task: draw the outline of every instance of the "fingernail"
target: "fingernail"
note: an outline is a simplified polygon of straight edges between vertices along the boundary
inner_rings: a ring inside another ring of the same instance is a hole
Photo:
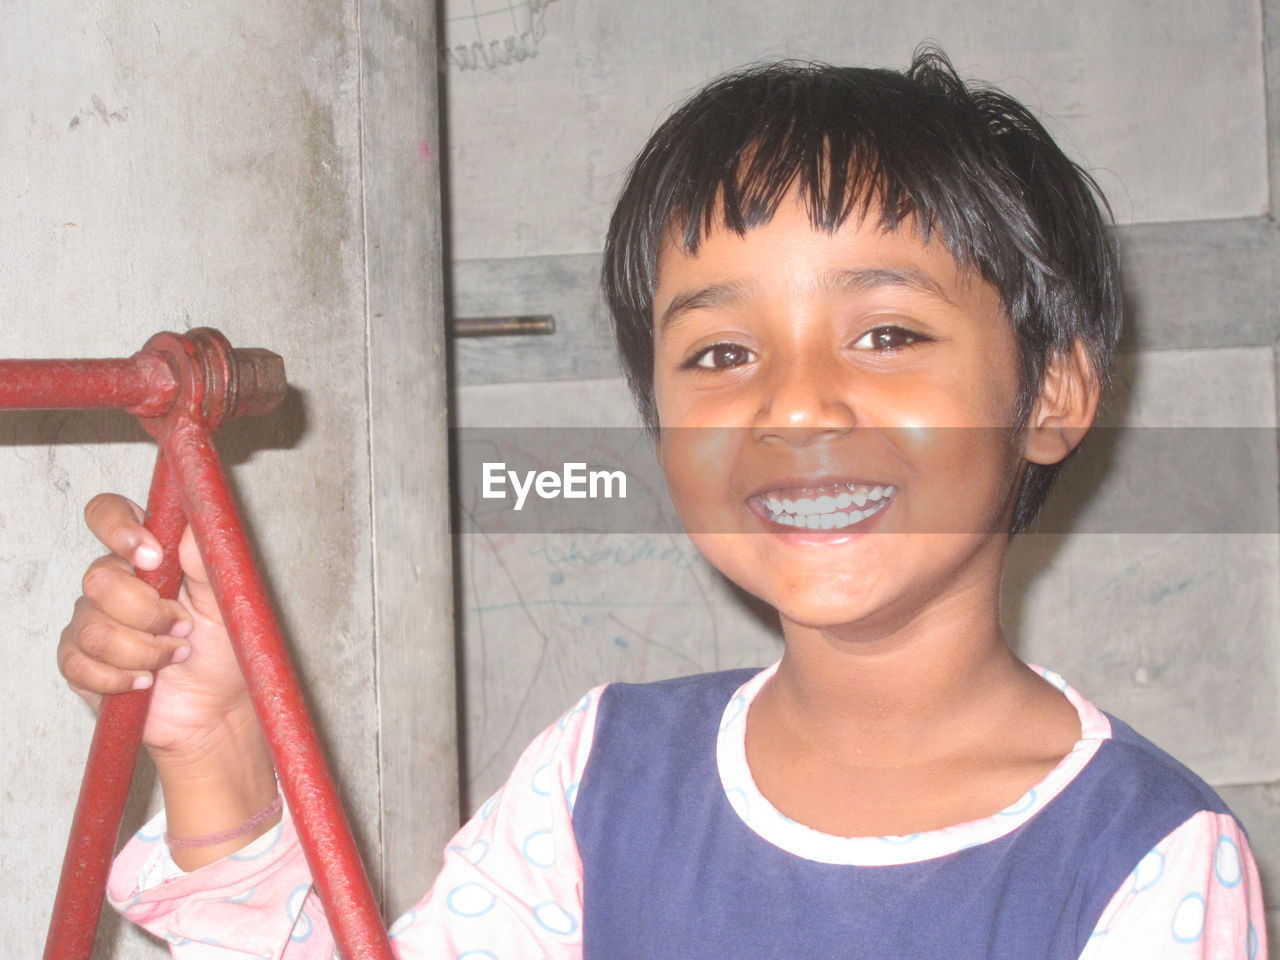
[[[169,632],[171,636],[179,638],[185,638],[192,632],[193,624],[191,620],[179,620],[172,625]]]
[[[135,550],[134,559],[134,566],[149,570],[153,569],[160,564],[162,557],[161,551],[149,545],[141,545]]]
[[[144,674],[135,678],[132,684],[132,690],[141,690],[149,688],[153,682],[153,677],[149,674]]]
[[[171,663],[180,663],[184,661],[189,657],[191,650],[190,646],[184,645],[177,648],[174,652],[171,659]]]

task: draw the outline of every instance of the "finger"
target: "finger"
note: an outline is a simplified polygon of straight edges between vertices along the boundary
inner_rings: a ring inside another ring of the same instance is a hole
[[[85,507],[85,520],[92,533],[115,554],[129,561],[139,569],[152,570],[159,566],[163,555],[159,541],[143,525],[145,514],[141,507],[121,495],[104,493],[94,496]]]
[[[189,524],[185,529],[179,544],[179,557],[182,568],[189,585],[194,584],[204,585],[209,583],[209,577],[200,551],[196,542],[193,530]]]
[[[88,611],[65,628],[59,642],[59,659],[63,664],[78,654],[116,669],[135,673],[153,671],[184,659],[189,652],[189,645],[182,639],[166,635],[157,636],[126,627],[94,611]]]
[[[192,529],[188,526],[179,544],[179,558],[185,575],[184,592],[180,594],[196,614],[218,623],[222,623],[222,616],[210,582],[208,572],[196,543]]]
[[[151,634],[181,637],[189,635],[192,628],[191,614],[180,602],[161,598],[156,589],[136,576],[132,567],[121,557],[106,555],[92,562],[82,580],[83,600],[88,602],[84,611],[81,602],[77,601],[77,616],[85,616],[92,610],[125,626]]]
[[[115,694],[150,687],[155,679],[149,671],[138,671],[122,670],[87,656],[78,649],[72,647],[60,665],[69,687],[74,690],[79,689],[95,694]]]

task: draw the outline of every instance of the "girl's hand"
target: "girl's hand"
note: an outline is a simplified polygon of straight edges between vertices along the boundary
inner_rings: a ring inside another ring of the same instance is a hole
[[[142,525],[143,510],[120,495],[101,494],[89,502],[84,512],[89,529],[112,552],[94,561],[87,570],[72,619],[62,633],[58,649],[58,664],[70,687],[96,708],[102,695],[155,685],[142,741],[156,760],[183,764],[213,753],[247,726],[258,723],[190,527],[184,532],[179,551],[184,581],[177,600],[162,600],[156,590],[135,575],[134,568],[150,570],[159,566],[161,551],[156,538]]]

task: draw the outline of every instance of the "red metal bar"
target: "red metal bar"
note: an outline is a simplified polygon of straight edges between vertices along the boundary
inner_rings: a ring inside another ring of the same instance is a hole
[[[123,407],[135,415],[161,446],[151,493],[148,524],[166,548],[165,562],[155,574],[141,574],[168,596],[175,596],[180,579],[175,548],[185,520],[192,525],[241,666],[260,717],[323,904],[342,955],[349,960],[392,960],[389,942],[276,622],[212,443],[212,431],[233,416],[274,412],[287,389],[280,358],[263,350],[233,350],[219,332],[203,328],[186,334],[159,334],[128,359],[59,361],[0,361],[0,408]],[[88,960],[111,860],[150,697],[150,690],[104,698],[80,796],[45,951],[45,960]]]
[[[121,408],[147,415],[162,413],[170,407],[178,388],[177,378],[162,356],[152,353],[142,353],[129,358],[84,360],[0,360],[0,408],[14,409],[101,408]]]
[[[56,895],[44,951],[45,960],[90,957],[100,916],[104,891],[133,774],[151,695],[148,689],[103,698],[69,836],[63,870]],[[182,577],[177,548],[186,521],[181,508],[178,489],[161,450],[157,457],[148,503],[146,524],[162,545],[164,558],[155,571],[139,571],[139,576],[167,598],[177,597]]]
[[[208,431],[196,423],[181,423],[168,433],[162,446],[180,481],[184,508],[209,571],[210,581],[234,644],[242,672],[249,681],[250,693],[267,736],[274,762],[327,917],[347,960],[393,960],[391,949],[322,750],[306,711],[303,695],[237,513]]]

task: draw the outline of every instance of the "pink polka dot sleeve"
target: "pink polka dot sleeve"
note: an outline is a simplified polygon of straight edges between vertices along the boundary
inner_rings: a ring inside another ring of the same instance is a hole
[[[392,945],[399,960],[527,960],[580,960],[582,953],[582,869],[570,818],[576,793],[590,750],[601,687],[591,691],[524,750],[504,788],[488,800],[447,846],[441,871],[427,896],[389,928]],[[163,841],[163,812],[130,840],[114,864],[108,891],[109,902],[127,917],[168,942],[172,956],[190,960],[228,960],[251,957],[275,960],[331,960],[334,944],[288,811],[281,825],[236,854],[188,874],[175,867]]]
[[[444,866],[429,895],[395,924],[391,933],[402,960],[536,960],[580,960],[582,953],[582,866],[570,819],[577,790],[589,754],[601,688],[596,688],[535,740],[518,761],[504,788],[488,800],[447,846]]]
[[[311,889],[311,877],[288,809],[281,824],[237,853],[188,874],[174,864],[163,841],[165,823],[163,811],[134,836],[116,858],[108,884],[108,902],[128,918],[167,942],[171,955],[185,960],[298,957],[330,959],[334,946],[320,906]]]
[[[1104,911],[1080,960],[1266,960],[1267,951],[1264,909],[1257,867],[1243,832],[1233,816],[1206,811],[1193,815],[1141,859]]]

